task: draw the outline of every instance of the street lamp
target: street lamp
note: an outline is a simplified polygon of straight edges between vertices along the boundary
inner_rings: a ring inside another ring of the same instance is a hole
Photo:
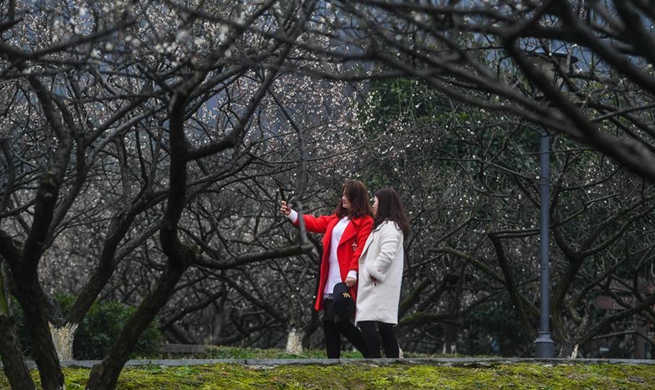
[[[538,336],[535,342],[535,357],[540,358],[554,358],[554,342],[551,337],[549,323],[550,316],[549,271],[549,242],[550,208],[549,198],[550,186],[550,171],[549,167],[550,155],[551,134],[545,129],[541,132],[539,149],[540,163],[540,176],[539,180],[540,196],[540,292],[541,296],[540,309],[540,323]],[[567,52],[558,51],[552,52],[540,49],[527,53],[529,61],[552,83],[559,83],[557,77],[561,65],[567,58]],[[577,62],[577,58],[571,56],[571,63]]]

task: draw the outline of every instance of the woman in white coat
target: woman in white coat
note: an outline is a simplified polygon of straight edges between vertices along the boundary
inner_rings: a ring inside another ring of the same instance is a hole
[[[380,341],[387,358],[399,358],[398,342],[394,333],[394,329],[398,322],[398,310],[400,297],[404,257],[403,244],[405,236],[409,233],[409,223],[400,199],[396,192],[390,188],[382,188],[375,193],[373,208],[374,216],[373,230],[367,240],[359,261],[359,269],[360,273],[358,286],[356,320],[357,324],[362,331],[370,357],[375,358],[381,357],[380,350]]]

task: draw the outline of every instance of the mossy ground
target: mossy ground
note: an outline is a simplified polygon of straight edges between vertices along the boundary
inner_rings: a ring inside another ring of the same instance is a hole
[[[259,367],[237,364],[219,364],[175,367],[152,366],[126,367],[121,374],[117,388],[123,390],[251,389],[256,390],[346,389],[359,390],[443,389],[447,390],[470,389],[596,390],[655,389],[655,365],[603,364],[562,364],[486,362],[464,366],[459,366],[413,363],[378,364],[370,361],[354,360],[345,364],[323,365],[287,365]],[[300,355],[290,355],[278,350],[262,350],[222,347],[210,352],[212,356],[202,356],[202,358],[226,359],[283,359],[324,358],[322,351],[308,351]],[[91,370],[82,368],[64,368],[67,390],[84,390]],[[0,372],[0,389],[9,389],[9,384],[4,374]],[[345,353],[344,358],[357,358],[362,356],[356,353]],[[33,370],[32,374],[38,385],[38,373]]]
[[[117,389],[133,390],[240,389],[266,390],[337,389],[367,390],[372,389],[414,390],[423,389],[487,389],[590,390],[655,389],[655,367],[646,365],[579,364],[565,365],[548,365],[531,363],[503,364],[493,364],[486,367],[462,367],[394,364],[381,366],[366,363],[324,366],[318,365],[285,365],[273,367],[256,367],[233,364],[223,364],[177,367],[146,366],[124,368]],[[65,368],[66,388],[72,390],[84,389],[90,370],[78,368]],[[9,386],[4,376],[0,376],[0,388],[8,390]],[[36,381],[38,376],[33,372]]]

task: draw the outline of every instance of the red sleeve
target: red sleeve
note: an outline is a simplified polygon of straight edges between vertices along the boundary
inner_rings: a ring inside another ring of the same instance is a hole
[[[357,245],[352,257],[350,266],[348,270],[353,270],[358,271],[359,263],[359,259],[362,253],[367,240],[371,232],[373,224],[373,220],[371,216],[366,216],[361,218],[356,236],[356,243]]]
[[[311,215],[305,214],[303,216],[305,224],[306,230],[313,233],[325,234],[328,226],[331,220],[337,216],[333,215],[315,217]],[[299,226],[299,218],[293,225]]]

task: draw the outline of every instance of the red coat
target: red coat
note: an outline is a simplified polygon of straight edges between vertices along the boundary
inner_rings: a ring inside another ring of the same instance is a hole
[[[345,229],[340,241],[337,251],[337,256],[342,280],[345,281],[347,275],[350,270],[358,271],[358,261],[373,225],[373,218],[369,216],[352,219]],[[317,217],[310,215],[303,215],[306,228],[307,231],[315,233],[324,234],[323,241],[323,254],[321,262],[319,277],[319,286],[315,306],[316,310],[323,310],[323,292],[327,282],[332,231],[340,219],[336,214]],[[355,302],[356,300],[357,284],[349,289]],[[295,224],[299,225],[299,219]]]

